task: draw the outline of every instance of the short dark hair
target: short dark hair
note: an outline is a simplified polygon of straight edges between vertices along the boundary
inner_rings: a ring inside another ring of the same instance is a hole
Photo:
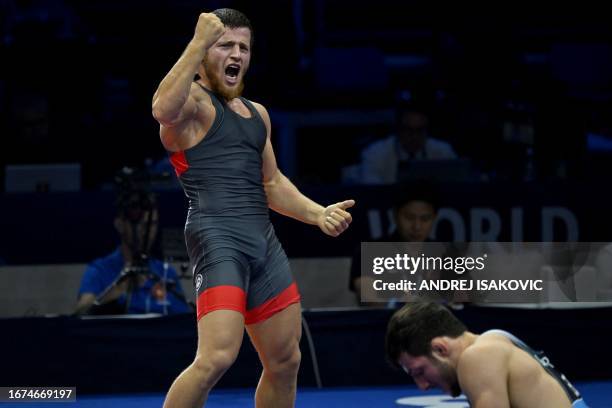
[[[418,113],[430,118],[433,109],[432,108],[433,103],[430,97],[426,96],[424,92],[417,92],[409,90],[402,90],[397,92],[395,100],[395,115],[396,123],[400,124],[403,115],[407,113]]]
[[[416,302],[407,304],[393,314],[387,326],[386,339],[386,353],[387,359],[392,366],[399,368],[398,360],[401,353],[405,352],[413,356],[431,356],[431,340],[436,337],[443,336],[454,338],[458,337],[468,330],[466,326],[459,320],[443,305],[433,302]]]
[[[435,212],[437,213],[439,206],[439,201],[437,192],[431,182],[423,181],[419,180],[411,183],[404,183],[398,186],[393,206],[395,212],[399,211],[402,207],[411,202],[416,201],[421,201],[430,204]]]
[[[216,15],[226,27],[233,28],[240,28],[245,27],[249,29],[251,34],[251,46],[253,45],[254,39],[254,32],[251,23],[244,13],[234,9],[228,8],[223,8],[219,9],[215,9],[212,13]]]

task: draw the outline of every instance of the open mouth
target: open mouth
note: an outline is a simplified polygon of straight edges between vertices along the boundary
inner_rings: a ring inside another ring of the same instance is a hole
[[[231,64],[227,66],[225,70],[225,74],[228,78],[232,79],[236,79],[240,71],[240,66],[236,64]]]

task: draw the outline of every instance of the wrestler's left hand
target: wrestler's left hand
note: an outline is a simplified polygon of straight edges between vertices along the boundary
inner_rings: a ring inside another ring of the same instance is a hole
[[[326,207],[319,218],[318,225],[325,234],[336,237],[346,230],[352,221],[352,216],[347,210],[355,205],[355,200],[347,200],[345,201],[333,204]]]

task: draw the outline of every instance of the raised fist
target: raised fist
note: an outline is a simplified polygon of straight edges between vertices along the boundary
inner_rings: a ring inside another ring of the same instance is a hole
[[[195,32],[194,39],[203,42],[205,48],[209,48],[213,44],[225,33],[225,26],[215,14],[211,13],[201,13],[199,17]]]

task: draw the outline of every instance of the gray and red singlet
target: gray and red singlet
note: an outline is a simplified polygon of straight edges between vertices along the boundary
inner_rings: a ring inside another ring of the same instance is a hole
[[[300,295],[291,274],[287,257],[276,236],[269,218],[268,204],[263,185],[262,164],[262,154],[267,137],[265,124],[253,104],[244,98],[240,98],[250,112],[250,117],[245,118],[230,109],[222,99],[206,88],[201,88],[209,94],[216,112],[214,123],[203,139],[196,145],[188,149],[170,154],[170,160],[189,200],[189,208],[185,228],[186,244],[193,270],[194,283],[197,293],[197,314],[198,320],[207,313],[220,309],[240,311],[245,317],[245,323],[250,324],[262,321],[292,304],[300,301]]]

